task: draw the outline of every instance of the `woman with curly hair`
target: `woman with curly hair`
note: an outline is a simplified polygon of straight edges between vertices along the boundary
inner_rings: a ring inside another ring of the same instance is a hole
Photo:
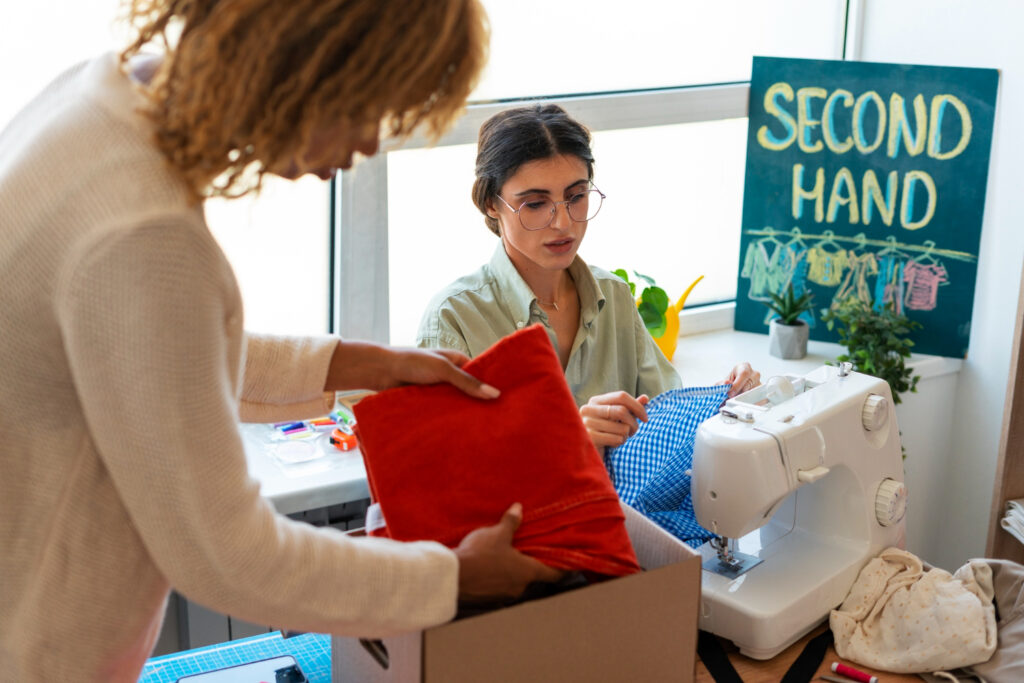
[[[353,538],[277,516],[248,475],[237,422],[310,417],[328,410],[335,390],[446,381],[485,401],[498,393],[460,370],[461,353],[402,350],[333,338],[246,337],[242,327],[242,304],[232,270],[204,222],[203,198],[245,194],[268,173],[294,178],[309,172],[324,177],[377,150],[379,132],[400,137],[420,128],[437,137],[460,111],[486,58],[486,20],[476,0],[134,0],[127,11],[138,36],[126,50],[73,67],[50,84],[0,134],[0,425],[0,543],[0,657],[5,681],[135,681],[154,644],[171,586],[190,599],[244,620],[306,630],[371,637],[438,624],[453,617],[458,598],[518,595],[530,581],[557,579],[555,572],[513,550],[510,542],[522,511],[514,505],[498,524],[472,532],[454,552],[437,544]]]

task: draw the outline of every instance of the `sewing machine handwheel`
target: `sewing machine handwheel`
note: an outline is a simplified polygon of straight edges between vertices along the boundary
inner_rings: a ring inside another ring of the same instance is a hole
[[[877,394],[869,394],[865,400],[862,410],[862,424],[865,430],[872,432],[876,432],[883,429],[888,419],[888,402],[885,397]]]
[[[887,477],[881,482],[876,493],[875,509],[876,519],[881,526],[886,527],[896,524],[903,519],[906,509],[907,490],[903,483]]]

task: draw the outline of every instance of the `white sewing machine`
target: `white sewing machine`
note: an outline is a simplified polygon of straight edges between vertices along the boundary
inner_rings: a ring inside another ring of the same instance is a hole
[[[718,415],[704,422],[697,433],[692,474],[693,501],[698,523],[725,539],[702,546],[703,562],[700,628],[734,641],[742,653],[757,659],[771,658],[820,623],[846,596],[861,568],[887,546],[904,547],[906,491],[903,482],[902,451],[889,385],[881,379],[850,371],[850,363],[838,368],[826,365],[804,376],[774,377],[760,387],[729,400]]]

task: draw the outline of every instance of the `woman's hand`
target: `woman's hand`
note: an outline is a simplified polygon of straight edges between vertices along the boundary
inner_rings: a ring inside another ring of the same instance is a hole
[[[726,379],[718,384],[732,383],[732,386],[728,393],[728,397],[731,398],[739,394],[750,390],[760,385],[760,373],[752,369],[749,363],[743,362],[734,367],[730,372]]]
[[[405,384],[428,384],[445,382],[453,385],[469,395],[479,398],[488,399],[497,398],[500,394],[499,390],[485,383],[462,370],[461,367],[470,360],[468,356],[458,351],[443,349],[430,350],[401,348],[403,349],[391,349],[395,357],[392,380],[395,386]]]
[[[459,562],[459,578],[458,583],[460,600],[469,602],[513,598],[520,596],[529,584],[535,582],[554,582],[561,579],[564,572],[549,567],[515,549],[512,545],[512,539],[522,520],[522,505],[516,502],[504,514],[499,522],[494,526],[478,528],[466,535],[454,550]]]
[[[382,390],[406,384],[420,384],[449,383],[471,396],[483,399],[497,398],[500,394],[499,390],[479,380],[460,368],[470,360],[465,354],[452,350],[431,350],[411,348],[394,348],[366,342],[339,340],[332,357],[324,390],[329,391],[352,389],[363,389]]]
[[[645,394],[635,398],[623,391],[617,391],[595,396],[579,409],[581,417],[593,442],[599,451],[606,447],[615,447],[620,445],[638,430],[640,421],[648,421],[645,406],[650,399]]]

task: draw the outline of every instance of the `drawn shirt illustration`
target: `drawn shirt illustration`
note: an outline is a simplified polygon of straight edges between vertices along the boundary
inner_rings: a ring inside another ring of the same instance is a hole
[[[791,250],[791,258],[794,265],[790,279],[793,289],[794,296],[799,297],[807,290],[807,281],[809,266],[806,258],[807,250],[806,246],[801,242],[791,243],[787,244],[787,249]],[[805,311],[798,317],[808,324],[811,328],[815,327],[816,321],[816,316],[810,311]]]
[[[807,261],[809,266],[807,278],[811,281],[824,286],[834,287],[841,283],[843,272],[848,264],[847,250],[830,251],[816,246],[809,249],[807,255]]]
[[[776,241],[771,239],[764,239],[750,244],[745,255],[744,266],[740,275],[750,279],[748,295],[751,300],[766,301],[770,300],[770,293],[777,292],[785,285],[791,272],[785,265],[786,258],[785,254],[786,249]],[[766,245],[773,247],[770,255]]]
[[[912,261],[905,265],[903,272],[903,278],[907,285],[904,301],[907,310],[932,310],[936,307],[938,288],[949,280],[946,268],[940,263],[929,264]]]
[[[799,298],[807,289],[807,282],[808,264],[806,259],[807,249],[806,245],[799,241],[795,240],[785,244],[781,249],[783,253],[783,258],[779,266],[780,272],[784,275],[778,288],[775,293],[782,296],[788,286],[792,286],[794,296]],[[811,327],[815,327],[816,319],[812,312],[806,311],[800,315],[799,319],[803,320]],[[763,321],[766,326],[773,319],[779,317],[775,312],[769,309]]]
[[[895,303],[896,315],[903,315],[903,304],[904,282],[903,276],[905,255],[893,253],[880,254],[878,265],[878,275],[876,279],[873,310],[880,311],[890,302]]]
[[[844,301],[851,298],[855,298],[867,304],[872,303],[872,296],[868,281],[868,276],[878,274],[878,262],[873,252],[858,254],[851,249],[847,254],[848,267],[842,282],[833,299],[831,307],[835,309]]]

